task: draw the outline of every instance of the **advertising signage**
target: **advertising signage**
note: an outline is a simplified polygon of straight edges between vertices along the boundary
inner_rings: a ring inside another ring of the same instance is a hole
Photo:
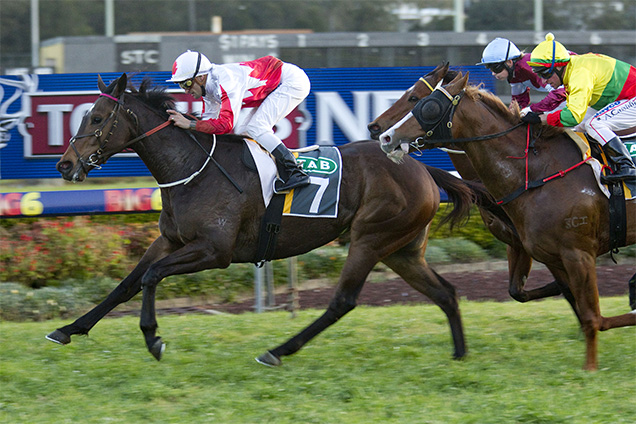
[[[83,117],[98,96],[97,82],[98,74],[67,74],[0,76],[0,179],[60,178],[54,166],[68,146],[69,139],[76,133]],[[411,68],[370,68],[306,69],[312,84],[310,95],[302,104],[275,128],[277,135],[291,148],[314,144],[332,144],[339,145],[369,138],[366,125],[385,110],[421,76],[431,71],[434,67],[415,67]],[[150,175],[141,160],[133,153],[121,153],[110,159],[106,166],[91,171],[91,177],[129,177]],[[154,84],[166,87],[176,100],[178,109],[184,112],[200,113],[202,103],[185,94],[176,85],[164,82],[171,76],[168,72],[147,72],[128,75],[133,84],[139,85],[144,78],[150,78]],[[470,71],[471,83],[484,83],[486,89],[494,91],[494,79],[484,67],[470,66],[459,70]],[[440,151],[430,151],[419,159],[431,165],[450,170],[454,169],[447,155]],[[121,73],[105,73],[100,75],[106,84],[118,77]],[[146,60],[152,61],[152,54],[145,54]]]

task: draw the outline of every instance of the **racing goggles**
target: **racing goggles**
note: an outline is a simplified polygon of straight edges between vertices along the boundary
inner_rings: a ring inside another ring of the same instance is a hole
[[[189,80],[182,81],[177,84],[182,88],[182,89],[187,90],[193,85],[193,79],[187,79]]]
[[[490,63],[485,65],[487,69],[488,69],[494,73],[497,74],[501,72],[506,69],[505,62],[500,62],[496,63]]]
[[[556,68],[553,66],[549,66],[551,67],[532,67],[533,72],[543,79],[549,79],[554,73]]]

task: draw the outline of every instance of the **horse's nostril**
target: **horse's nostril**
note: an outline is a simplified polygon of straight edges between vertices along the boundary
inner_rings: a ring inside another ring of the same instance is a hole
[[[71,168],[71,163],[68,161],[60,161],[56,166],[57,170],[60,172],[65,171]]]

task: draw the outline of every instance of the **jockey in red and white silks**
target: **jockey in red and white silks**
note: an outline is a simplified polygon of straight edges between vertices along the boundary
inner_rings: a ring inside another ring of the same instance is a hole
[[[267,56],[251,61],[227,64],[213,64],[201,53],[188,51],[177,58],[173,66],[172,77],[169,81],[178,83],[184,90],[196,99],[201,98],[204,104],[201,121],[191,121],[175,111],[170,111],[176,126],[212,134],[225,134],[231,132],[248,136],[254,139],[274,156],[279,167],[279,172],[285,183],[276,187],[276,191],[284,191],[309,183],[309,178],[296,163],[295,158],[278,137],[274,134],[273,127],[297,107],[309,95],[310,81],[304,71],[295,65],[283,62],[272,56]],[[252,108],[249,114],[239,120],[240,111],[244,108]]]

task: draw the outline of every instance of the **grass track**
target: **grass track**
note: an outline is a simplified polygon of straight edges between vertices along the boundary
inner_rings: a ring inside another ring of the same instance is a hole
[[[634,328],[615,329],[599,334],[600,370],[594,373],[582,372],[584,341],[568,304],[562,300],[527,303],[461,302],[470,356],[465,361],[452,361],[450,335],[445,317],[437,307],[428,305],[357,308],[295,355],[284,359],[283,367],[272,369],[258,364],[252,359],[269,348],[275,347],[316,318],[322,311],[302,311],[294,321],[284,312],[230,316],[167,316],[159,318],[160,334],[168,345],[162,361],[156,362],[145,349],[137,318],[104,319],[87,337],[75,337],[70,345],[60,347],[43,339],[45,334],[67,322],[22,323],[0,322],[0,423],[400,423],[631,423],[635,422],[636,333]],[[627,312],[626,297],[600,299],[604,316]]]

